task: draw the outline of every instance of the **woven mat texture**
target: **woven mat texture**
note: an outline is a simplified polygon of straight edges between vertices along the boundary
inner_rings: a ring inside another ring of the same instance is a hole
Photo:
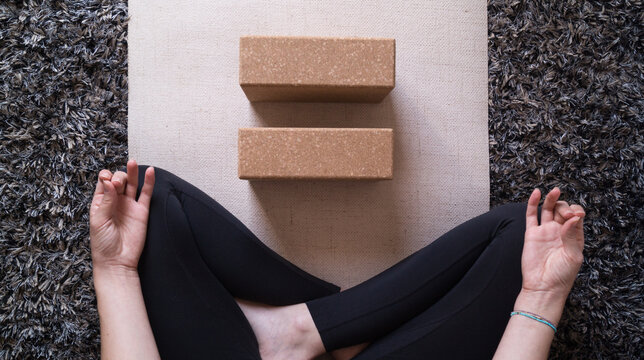
[[[585,261],[568,303],[550,355],[554,359],[637,359],[644,352],[643,333],[644,254],[642,249],[644,213],[643,145],[643,30],[643,1],[488,1],[490,201],[492,205],[526,199],[532,187],[561,186],[566,200],[580,203],[587,208]],[[103,1],[5,1],[0,4],[0,358],[99,358],[99,328],[91,277],[87,211],[97,171],[105,167],[114,169],[127,161],[127,2],[107,0]]]
[[[310,2],[298,0],[247,0],[234,3],[191,0],[184,7],[175,0],[155,0],[156,7],[149,9],[147,0],[131,0],[128,5],[131,19],[128,26],[128,147],[130,156],[145,164],[152,164],[178,174],[217,200],[268,246],[302,269],[346,289],[383,271],[462,222],[489,210],[489,167],[487,109],[486,1],[482,0],[425,0],[353,2]],[[390,37],[396,39],[396,88],[379,104],[335,103],[250,103],[239,86],[239,37],[246,34],[328,36]],[[238,179],[237,148],[239,127],[291,127],[392,128],[394,136],[393,181],[248,181]]]

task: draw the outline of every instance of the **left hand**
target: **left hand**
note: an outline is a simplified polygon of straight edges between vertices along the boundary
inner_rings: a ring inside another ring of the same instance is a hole
[[[103,269],[125,271],[133,274],[137,274],[138,261],[142,251],[146,236],[150,202],[155,180],[153,167],[146,168],[145,181],[137,202],[136,195],[138,183],[138,167],[135,160],[130,160],[127,164],[127,173],[119,171],[114,174],[107,170],[103,170],[99,173],[99,177],[90,210],[90,244],[94,269]]]

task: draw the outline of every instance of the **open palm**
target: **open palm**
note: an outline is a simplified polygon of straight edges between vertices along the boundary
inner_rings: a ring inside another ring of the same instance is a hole
[[[584,237],[583,232],[583,218],[585,214],[582,208],[577,205],[568,206],[565,202],[557,201],[560,195],[560,189],[554,188],[546,197],[542,208],[540,225],[537,216],[538,206],[541,195],[539,189],[534,190],[528,202],[526,213],[526,229],[522,261],[523,288],[532,291],[546,291],[567,294],[570,290],[583,260]]]
[[[95,266],[115,266],[136,270],[145,240],[149,210],[149,205],[154,183],[154,172],[152,168],[148,168],[145,175],[145,181],[137,202],[136,196],[138,181],[138,165],[132,160],[127,163],[127,173],[119,171],[113,175],[107,170],[101,171],[90,209],[90,238],[93,262]]]

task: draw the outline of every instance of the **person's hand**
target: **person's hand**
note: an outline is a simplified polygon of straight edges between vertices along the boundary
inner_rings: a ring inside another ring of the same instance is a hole
[[[518,295],[513,310],[521,315],[511,317],[494,356],[494,360],[517,359],[546,359],[568,295],[583,260],[583,248],[584,244],[583,223],[585,212],[581,206],[559,201],[560,191],[556,186],[547,196],[542,207],[540,224],[538,218],[538,206],[541,196],[540,190],[535,189],[529,199],[526,214],[526,229],[521,264],[523,279],[522,288]],[[535,322],[534,314],[542,319]],[[553,332],[549,325],[556,327]]]
[[[94,269],[105,269],[130,272],[136,272],[139,258],[145,241],[150,202],[155,180],[154,171],[152,167],[147,168],[143,187],[137,202],[136,196],[138,181],[138,167],[136,161],[130,160],[127,164],[127,173],[118,171],[114,174],[105,169],[100,172],[90,210],[90,244]]]
[[[561,191],[556,187],[546,195],[542,208],[540,225],[537,218],[538,206],[541,196],[540,190],[535,189],[529,198],[526,214],[526,229],[522,261],[522,270],[523,278],[522,291],[549,293],[559,296],[567,297],[582,263],[583,259],[584,236],[583,231],[583,220],[585,213],[582,207],[578,205],[570,205],[563,201],[558,201]]]

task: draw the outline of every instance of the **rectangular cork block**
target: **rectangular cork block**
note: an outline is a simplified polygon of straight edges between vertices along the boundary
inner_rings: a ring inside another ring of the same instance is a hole
[[[315,102],[380,102],[395,86],[395,39],[366,38],[294,37],[244,36],[240,38],[240,53],[239,76],[240,85],[251,102],[280,101]]]
[[[238,135],[238,174],[240,179],[257,180],[286,179],[323,179],[346,180],[380,180],[393,178],[393,129],[359,128],[261,128],[240,128]]]

